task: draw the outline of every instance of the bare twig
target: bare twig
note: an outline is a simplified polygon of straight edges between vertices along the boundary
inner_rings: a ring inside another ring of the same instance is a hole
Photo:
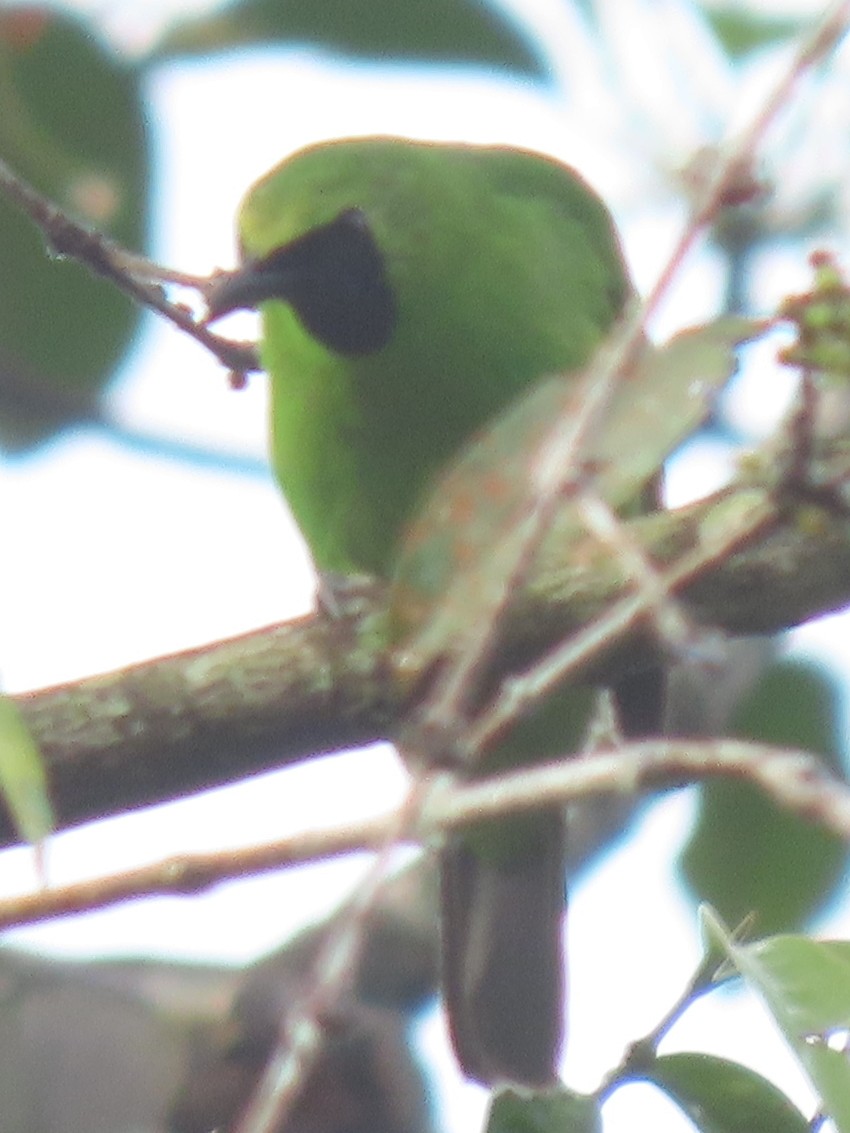
[[[628,568],[628,573],[638,584],[639,591],[648,602],[654,594],[652,604],[647,606],[647,613],[654,623],[658,639],[675,653],[692,651],[698,640],[706,635],[704,628],[693,624],[679,602],[670,602],[671,590],[638,541],[632,535],[627,525],[601,496],[592,492],[585,492],[577,504],[587,529],[595,538],[609,547]]]
[[[281,1024],[279,1040],[256,1088],[238,1123],[236,1133],[262,1133],[282,1127],[284,1118],[296,1101],[326,1041],[326,1019],[349,989],[356,973],[367,935],[369,921],[379,902],[398,848],[415,833],[422,813],[434,789],[440,790],[446,777],[415,781],[402,806],[387,819],[385,833],[369,872],[359,883],[353,897],[325,939],[313,964],[307,992],[286,1014]]]
[[[657,1058],[657,1048],[671,1029],[698,998],[717,987],[720,983],[719,974],[727,964],[717,956],[710,953],[705,955],[682,991],[671,1006],[646,1035],[630,1043],[619,1065],[606,1075],[603,1081],[593,1095],[601,1105],[617,1089],[631,1079],[645,1077]]]
[[[540,659],[530,672],[505,680],[487,712],[470,726],[466,738],[471,750],[481,751],[523,712],[551,692],[567,678],[588,664],[591,659],[603,652],[651,613],[656,603],[656,584],[621,599],[603,614]],[[758,497],[750,507],[743,510],[724,535],[697,547],[664,572],[655,572],[657,583],[668,595],[672,595],[688,581],[700,575],[714,564],[724,561],[733,551],[774,521],[776,509],[766,497]]]
[[[428,845],[440,834],[476,821],[606,794],[620,795],[651,788],[662,789],[720,777],[735,777],[755,784],[782,807],[829,830],[850,843],[850,786],[829,773],[822,762],[810,753],[739,740],[652,740],[592,753],[589,757],[530,767],[471,783],[441,781],[432,785],[414,827],[410,827],[404,839]],[[410,803],[380,817],[322,831],[310,830],[260,846],[169,858],[132,871],[0,901],[0,927],[6,928],[103,907],[141,896],[200,893],[222,881],[385,846],[410,822]]]
[[[235,342],[218,336],[196,320],[185,307],[169,301],[157,281],[167,281],[203,289],[205,278],[174,273],[128,251],[101,233],[79,223],[25,181],[0,158],[0,190],[38,226],[50,247],[57,255],[74,259],[86,266],[92,273],[108,280],[119,290],[142,306],[157,312],[204,346],[233,374],[242,376],[259,368],[253,344]]]

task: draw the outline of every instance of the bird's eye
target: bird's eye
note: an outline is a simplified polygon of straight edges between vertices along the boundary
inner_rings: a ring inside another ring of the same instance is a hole
[[[352,356],[374,353],[384,347],[392,337],[397,315],[395,296],[387,277],[383,258],[364,215],[359,209],[347,209],[328,224],[313,229],[272,253],[254,266],[266,277],[280,279],[277,296],[290,304],[307,330],[331,351]]]

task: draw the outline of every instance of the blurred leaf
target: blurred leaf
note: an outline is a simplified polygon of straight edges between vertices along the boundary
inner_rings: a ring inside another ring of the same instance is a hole
[[[773,932],[799,925],[830,897],[842,878],[847,856],[847,846],[836,836],[777,806],[754,786],[740,782],[718,781],[702,785],[699,816],[681,859],[681,873],[697,899],[710,903],[731,924],[754,912],[759,932]],[[736,714],[732,730],[735,735],[771,744],[796,747],[822,755],[834,772],[841,773],[839,753],[839,706],[835,683],[823,669],[797,660],[785,660],[773,666]]]
[[[148,174],[147,141],[136,73],[108,50],[82,21],[44,8],[8,8],[0,14],[0,154],[16,171],[71,214],[136,249],[144,239]],[[40,232],[16,209],[0,197],[0,444],[15,448],[26,447],[50,436],[67,422],[90,414],[102,389],[128,345],[138,321],[138,310],[112,287],[75,263],[48,259]]]
[[[807,25],[807,20],[773,16],[762,14],[740,4],[721,6],[702,4],[703,13],[729,56],[736,59],[756,50],[789,40],[798,35]]]
[[[246,45],[264,46],[271,42],[288,44],[308,43],[327,50],[388,62],[415,60],[437,63],[473,64],[507,72],[518,77],[545,80],[548,76],[543,49],[496,3],[479,0],[430,0],[426,3],[400,3],[396,0],[238,0],[217,13],[176,23],[154,52],[154,57],[218,52]]]
[[[657,1058],[642,1077],[656,1085],[676,1102],[699,1130],[705,1133],[810,1133],[809,1123],[784,1094],[770,1082],[755,1072],[736,1063],[701,1053],[679,1053]]]
[[[464,633],[486,617],[510,556],[536,501],[535,482],[544,472],[554,421],[567,421],[578,411],[585,393],[579,375],[546,379],[483,431],[442,476],[404,540],[390,604],[396,640],[409,638],[408,661],[412,673],[423,670],[451,644],[462,649]],[[758,334],[762,325],[752,320],[728,318],[684,331],[659,348],[647,348],[633,373],[618,383],[609,406],[584,454],[584,464],[592,471],[593,487],[613,508],[622,509],[653,480],[666,457],[705,420],[716,394],[735,370],[734,346]],[[583,554],[584,527],[577,515],[572,522],[566,511],[558,516],[556,535],[559,545],[574,545],[576,554]]]
[[[850,1025],[850,941],[818,941],[802,935],[784,935],[741,946],[739,950],[747,954],[751,974],[757,974],[760,990],[770,1002],[784,1030],[809,1045],[812,1038],[847,1029]],[[740,956],[736,962],[740,968]]]
[[[778,316],[794,325],[795,340],[779,353],[780,360],[790,366],[810,371],[823,388],[846,390],[850,380],[850,288],[835,257],[827,252],[817,252],[810,257],[813,279],[810,290],[804,293],[786,296],[780,304]]]
[[[1,1133],[152,1133],[166,1129],[165,1113],[197,1033],[203,1034],[194,974],[189,964],[168,966],[151,962],[88,963],[43,960],[4,949],[0,958],[0,1090],[3,1100],[0,1122]],[[173,985],[179,1009],[167,1016],[145,992],[158,977]]]
[[[532,1095],[519,1093],[506,1089],[493,1096],[484,1133],[599,1133],[601,1126],[599,1103],[592,1097],[573,1093],[565,1089]]]
[[[54,819],[48,792],[48,781],[40,751],[31,736],[15,704],[8,698],[0,696],[0,791],[21,837],[33,845],[39,845],[54,828]]]
[[[747,946],[737,943],[713,911],[703,908],[702,914],[705,931],[721,943],[730,959],[749,985],[761,996],[808,1075],[826,1111],[833,1119],[840,1133],[850,1133],[850,1062],[845,1051],[830,1044],[830,1039],[838,1038],[845,1042],[850,1024],[850,942],[823,942],[800,936],[777,936]]]

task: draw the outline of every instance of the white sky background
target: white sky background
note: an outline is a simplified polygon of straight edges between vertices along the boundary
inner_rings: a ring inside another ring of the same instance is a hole
[[[0,465],[0,526],[20,539],[15,556],[4,557],[0,590],[0,665],[7,690],[44,686],[255,628],[307,609],[312,595],[308,561],[270,479],[188,466],[130,450],[86,429],[30,458]],[[155,256],[174,266],[199,273],[234,261],[233,217],[245,188],[286,153],[311,139],[372,131],[517,143],[557,153],[582,169],[616,210],[638,285],[650,286],[681,224],[682,213],[659,179],[636,180],[637,135],[624,135],[620,145],[598,144],[615,119],[615,106],[599,98],[591,120],[585,106],[572,118],[555,100],[492,81],[396,70],[340,69],[305,53],[268,53],[161,69],[149,87],[159,183]],[[687,832],[693,799],[685,791],[658,804],[643,822],[640,840],[611,855],[572,897],[569,1083],[591,1089],[627,1043],[653,1026],[684,985],[698,954],[697,927],[669,866]],[[384,749],[292,770],[193,800],[60,835],[49,846],[50,877],[58,883],[179,852],[246,843],[382,811],[400,798],[406,778]],[[243,961],[278,944],[295,925],[331,907],[363,865],[350,861],[227,886],[203,898],[146,900],[103,913],[6,935],[8,940],[66,954],[145,952]],[[265,432],[263,379],[236,395],[199,346],[152,318],[113,398],[116,412],[139,428],[262,458]],[[727,995],[713,997],[691,1010],[675,1032],[678,1042],[746,1061],[777,1078],[798,1101],[805,1097],[796,1068],[756,1010]],[[707,58],[696,82],[711,94],[702,117],[663,88],[660,75],[642,62],[647,107],[661,114],[653,158],[671,166],[722,126],[725,107],[742,111],[744,99],[728,99]],[[722,285],[716,261],[704,252],[690,259],[658,323],[663,332],[712,314]],[[804,256],[796,249],[773,253],[759,297],[768,306],[777,295],[806,286]],[[557,0],[515,0],[517,7],[539,19],[553,45],[572,34]],[[78,0],[76,8],[105,15],[116,32],[139,34],[139,5]],[[10,893],[33,884],[30,855],[14,850],[0,856],[0,893]],[[738,418],[753,427],[780,409],[776,389],[737,394]],[[455,1128],[476,1128],[483,1095],[473,1087],[453,1088],[448,1111]],[[848,665],[845,631],[832,619],[798,634]],[[635,1127],[634,1095],[625,1090],[606,1110],[609,1133]],[[653,1091],[639,1122],[645,1128],[682,1129]],[[713,475],[716,446],[704,446],[688,463],[707,488]],[[816,13],[822,5],[800,1],[769,7]],[[614,0],[618,13],[647,10],[639,0]],[[829,922],[829,932],[849,932],[847,912]],[[574,41],[565,72],[584,64]],[[145,18],[171,4],[144,5]],[[662,151],[671,137],[681,150]]]

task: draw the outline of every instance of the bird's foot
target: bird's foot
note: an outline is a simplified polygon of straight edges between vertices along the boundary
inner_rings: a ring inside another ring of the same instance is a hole
[[[337,620],[355,616],[363,611],[364,604],[371,610],[374,606],[375,596],[379,583],[375,577],[366,573],[348,574],[331,571],[323,571],[318,574],[317,601],[319,612],[330,619]]]

